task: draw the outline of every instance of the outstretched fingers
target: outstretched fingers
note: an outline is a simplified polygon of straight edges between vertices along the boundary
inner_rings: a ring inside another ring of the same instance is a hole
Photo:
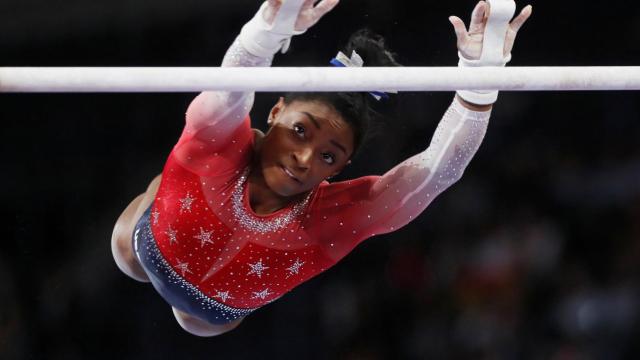
[[[510,53],[513,49],[516,37],[519,30],[532,14],[532,6],[528,5],[522,10],[518,16],[513,19],[509,26],[506,37],[505,46],[505,55]]]
[[[517,32],[532,14],[532,6],[527,4],[516,18],[514,18],[510,24],[510,27],[512,31]]]
[[[467,41],[468,37],[467,29],[463,20],[456,16],[451,16],[450,15],[449,20],[453,26],[456,35],[458,46],[459,47]]]
[[[476,5],[472,13],[471,18],[469,29],[469,33],[474,34],[479,33],[483,33],[486,22],[488,6],[485,1],[479,1]]]
[[[282,0],[267,0],[268,4],[273,7],[275,8],[279,8],[282,3]]]
[[[339,0],[321,0],[314,6],[317,0],[304,0],[296,21],[294,29],[297,31],[304,31],[306,30],[318,22],[320,18],[333,9],[339,2]],[[285,0],[289,2],[293,0]]]
[[[313,8],[313,6],[316,1],[317,0],[305,0],[303,4],[302,5],[301,9],[308,9]]]
[[[321,0],[314,8],[314,17],[318,20],[323,16],[334,8],[339,2],[339,0]],[[311,3],[315,2],[312,0]]]

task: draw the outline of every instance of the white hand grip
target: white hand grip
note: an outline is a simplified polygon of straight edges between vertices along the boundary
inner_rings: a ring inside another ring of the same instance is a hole
[[[505,40],[509,24],[515,13],[516,5],[513,0],[487,0],[489,7],[489,14],[483,40],[483,47],[480,61],[483,65],[496,66],[504,66],[505,60],[509,58],[509,54],[504,54]]]
[[[301,34],[305,31],[295,31],[295,24],[304,0],[285,0],[281,5],[272,24],[267,24],[263,17],[263,13],[269,5],[265,0],[261,6],[257,13],[242,29],[239,38],[244,48],[252,54],[264,58],[272,57],[279,49],[284,53],[288,50],[292,36]]]
[[[273,26],[272,31],[276,33],[289,35],[294,34],[295,28],[295,24],[301,8],[305,0],[284,0],[280,7],[276,15]]]

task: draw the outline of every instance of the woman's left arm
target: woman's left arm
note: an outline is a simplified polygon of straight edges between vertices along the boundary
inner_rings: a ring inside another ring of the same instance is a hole
[[[441,193],[462,177],[463,173],[482,142],[487,128],[492,108],[491,98],[495,100],[496,92],[484,98],[485,93],[475,93],[468,97],[468,93],[459,92],[439,123],[427,149],[399,164],[382,176],[370,176],[347,182],[343,185],[349,196],[343,201],[333,201],[337,205],[342,202],[351,204],[348,217],[349,229],[345,228],[346,222],[336,219],[344,230],[352,234],[356,234],[356,242],[377,234],[387,233],[398,229],[414,219]],[[481,54],[487,5],[483,0],[474,9],[469,33],[459,18],[451,16],[450,20],[454,26],[458,40],[457,44],[460,56],[471,60],[479,58]],[[510,54],[517,31],[531,14],[531,7],[527,6],[511,23],[506,37],[505,48],[505,55]],[[478,103],[471,101],[478,99]]]
[[[378,231],[387,232],[392,231],[408,223],[422,212],[434,198],[461,178],[464,171],[478,149],[485,135],[494,101],[497,93],[490,94],[486,98],[486,92],[458,92],[451,105],[442,118],[427,149],[403,162],[377,180],[372,186],[369,194],[373,202],[381,202],[377,206],[387,207],[387,218],[379,222],[381,227]],[[473,10],[468,32],[461,18],[454,16],[449,18],[455,30],[461,65],[467,61],[477,61],[481,56],[489,6],[485,1],[480,1]],[[512,20],[507,30],[504,49],[505,65],[508,60],[518,31],[531,14],[533,8],[529,5],[524,8],[519,15]],[[475,62],[474,66],[483,66]]]
[[[363,239],[370,236],[395,231],[413,220],[441,193],[461,178],[467,166],[475,154],[483,140],[489,121],[491,110],[483,111],[475,111],[470,109],[474,104],[465,104],[457,97],[445,113],[438,125],[427,149],[402,162],[380,177],[368,177],[368,182],[361,184],[369,188],[361,193],[364,198],[354,202],[360,205],[354,230],[358,231]]]

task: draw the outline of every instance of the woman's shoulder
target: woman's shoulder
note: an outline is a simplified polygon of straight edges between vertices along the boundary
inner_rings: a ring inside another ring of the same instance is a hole
[[[369,175],[351,179],[335,182],[323,182],[319,187],[319,198],[320,202],[332,204],[352,203],[354,201],[366,200],[369,196],[372,185],[378,180],[379,176],[375,175]]]

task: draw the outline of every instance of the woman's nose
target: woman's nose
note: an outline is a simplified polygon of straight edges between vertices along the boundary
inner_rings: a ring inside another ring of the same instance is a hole
[[[313,150],[310,148],[305,147],[293,153],[296,163],[297,166],[303,169],[308,169],[312,160]]]

